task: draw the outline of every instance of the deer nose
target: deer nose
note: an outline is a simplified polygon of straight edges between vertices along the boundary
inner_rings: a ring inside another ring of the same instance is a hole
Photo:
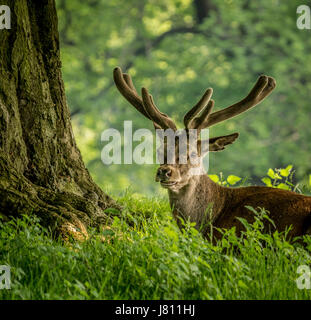
[[[162,177],[162,179],[165,178],[169,178],[171,176],[172,172],[173,171],[169,168],[159,168],[157,171],[157,177],[161,179]]]

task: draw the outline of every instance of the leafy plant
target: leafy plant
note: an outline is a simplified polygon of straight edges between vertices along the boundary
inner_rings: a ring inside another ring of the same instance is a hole
[[[209,177],[214,182],[224,186],[233,186],[237,184],[239,181],[242,185],[245,181],[246,180],[240,181],[243,179],[239,177],[234,175],[230,175],[225,179],[222,172],[219,175],[215,174],[210,174]]]
[[[301,191],[298,187],[298,185],[295,186],[292,182],[294,173],[293,166],[294,165],[288,165],[286,168],[282,169],[274,169],[274,170],[270,168],[267,173],[267,177],[262,178],[261,180],[266,186],[271,187],[287,190],[291,190],[296,191],[302,192]]]

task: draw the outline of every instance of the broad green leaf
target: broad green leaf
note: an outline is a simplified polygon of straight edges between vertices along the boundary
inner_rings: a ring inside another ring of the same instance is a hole
[[[270,178],[275,179],[283,179],[275,172],[274,171],[274,170],[270,168],[268,171],[268,173],[267,173]]]
[[[280,169],[280,174],[284,177],[288,177],[293,167],[293,165],[289,165],[284,169]]]
[[[290,190],[290,187],[284,183],[279,183],[281,184],[277,185],[277,188],[285,190]]]
[[[271,187],[272,187],[271,179],[267,177],[263,178],[261,180],[266,186]]]
[[[309,175],[309,184],[311,187],[311,175]]]
[[[212,175],[209,175],[209,178],[216,183],[220,182],[219,181],[219,179],[218,175],[214,174],[210,174]]]
[[[270,178],[274,179],[274,173],[273,169],[270,168],[268,171],[268,173],[267,173]]]
[[[241,178],[237,176],[233,175],[229,175],[227,179],[228,183],[232,185],[236,184],[237,182],[241,180]]]

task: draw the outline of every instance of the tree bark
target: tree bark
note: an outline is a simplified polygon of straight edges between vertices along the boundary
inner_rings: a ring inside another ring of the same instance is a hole
[[[0,215],[7,218],[11,216],[17,217],[23,214],[34,214],[40,217],[42,224],[64,233],[86,233],[86,227],[97,225],[107,218],[102,211],[109,207],[117,207],[116,203],[99,189],[93,181],[83,162],[74,138],[62,80],[57,16],[54,0],[42,0],[38,1],[26,0],[1,1],[11,8],[11,30],[0,30]]]

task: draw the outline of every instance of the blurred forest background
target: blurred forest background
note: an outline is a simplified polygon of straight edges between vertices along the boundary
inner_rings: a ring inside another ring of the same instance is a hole
[[[96,182],[106,191],[117,194],[129,187],[134,191],[146,194],[159,193],[161,188],[153,181],[157,165],[114,165],[107,167],[101,161],[100,155],[104,144],[101,140],[101,132],[108,128],[115,128],[123,132],[123,120],[133,120],[133,130],[141,128],[153,128],[152,124],[127,103],[114,86],[112,75],[113,68],[118,65],[131,74],[137,88],[147,87],[153,95],[159,108],[170,115],[182,126],[182,117],[199,99],[208,86],[214,89],[215,110],[228,106],[244,97],[253,85],[260,74],[266,74],[277,78],[277,88],[268,99],[251,111],[212,128],[210,136],[229,134],[239,130],[241,135],[237,142],[223,151],[210,156],[210,173],[234,174],[243,177],[248,177],[251,182],[258,184],[269,168],[278,168],[293,164],[296,171],[296,181],[304,182],[311,172],[311,30],[297,30],[297,6],[311,2],[298,0],[150,0],[57,0],[64,81],[76,139],[86,164]]]

